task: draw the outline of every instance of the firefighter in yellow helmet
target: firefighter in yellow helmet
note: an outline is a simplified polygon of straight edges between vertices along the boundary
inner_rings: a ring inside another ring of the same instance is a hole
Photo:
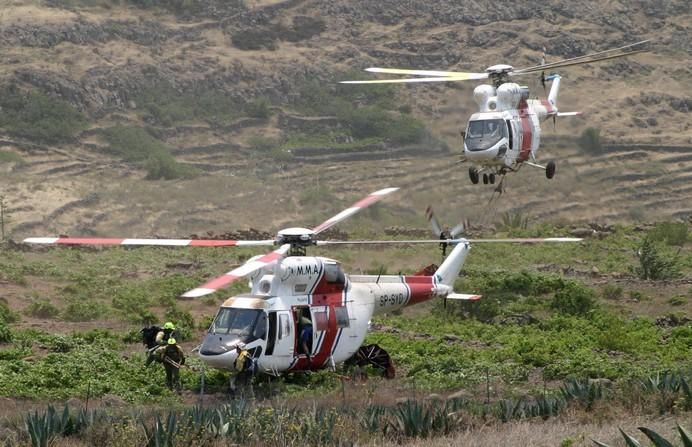
[[[167,339],[166,345],[161,346],[156,349],[155,354],[163,364],[166,372],[166,385],[171,390],[175,390],[180,394],[181,388],[181,384],[179,374],[180,367],[185,364],[185,357],[182,348],[181,349],[174,338],[171,337]]]
[[[158,332],[156,336],[156,340],[157,345],[165,345],[167,341],[172,335],[176,328],[173,323],[169,321],[165,323],[161,331]]]
[[[240,342],[236,344],[236,351],[237,357],[234,363],[234,370],[235,374],[231,376],[231,393],[235,396],[244,397],[249,388],[250,394],[253,394],[251,383],[256,367],[255,361],[249,352],[246,348],[244,343]]]

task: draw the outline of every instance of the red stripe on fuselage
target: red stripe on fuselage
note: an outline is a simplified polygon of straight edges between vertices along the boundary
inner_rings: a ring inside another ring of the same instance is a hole
[[[411,305],[426,301],[433,297],[433,276],[405,276],[404,279],[405,284],[410,288],[410,298],[407,305]]]
[[[519,114],[521,119],[522,131],[522,135],[523,135],[521,148],[517,160],[521,162],[526,161],[530,155],[533,136],[531,120],[529,113],[528,103],[522,99],[519,104]]]
[[[555,112],[555,110],[553,106],[548,99],[541,99],[540,101],[541,103],[545,108],[548,115],[554,114]]]

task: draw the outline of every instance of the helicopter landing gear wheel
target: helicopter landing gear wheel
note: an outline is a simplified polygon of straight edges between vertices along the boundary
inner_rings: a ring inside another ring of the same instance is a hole
[[[472,183],[473,184],[477,184],[479,181],[479,174],[477,169],[472,167],[470,168],[469,169],[469,177]]]
[[[485,172],[483,175],[483,184],[486,184],[487,185],[489,181],[488,175]]]
[[[492,174],[489,174],[489,183],[491,184],[495,184],[495,177],[496,177],[494,173],[490,173]]]
[[[387,352],[376,344],[361,346],[355,354],[353,358],[358,366],[363,366],[368,364],[382,371],[383,377],[390,379],[395,378],[395,370],[391,361],[391,359]]]
[[[552,161],[550,161],[546,166],[546,176],[548,179],[552,179],[554,177],[556,169],[556,164]]]

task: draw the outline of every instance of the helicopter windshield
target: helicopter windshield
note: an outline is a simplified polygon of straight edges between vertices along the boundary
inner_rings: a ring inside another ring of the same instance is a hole
[[[219,311],[215,319],[210,328],[209,333],[217,335],[236,335],[241,341],[248,342],[258,338],[263,338],[266,328],[266,315],[263,311],[256,309],[250,309],[230,308],[222,307]]]
[[[485,150],[490,148],[499,142],[502,138],[507,136],[507,130],[505,122],[501,119],[490,119],[488,120],[474,120],[469,122],[465,138],[465,143],[468,150],[473,151]]]

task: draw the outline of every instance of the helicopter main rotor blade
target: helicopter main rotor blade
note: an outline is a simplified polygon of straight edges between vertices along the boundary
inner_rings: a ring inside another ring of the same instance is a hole
[[[370,67],[365,69],[365,71],[376,73],[410,75],[432,77],[453,77],[459,80],[471,80],[484,79],[488,78],[488,73],[459,72],[447,71],[437,71],[425,70],[405,69]]]
[[[398,83],[414,83],[437,82],[445,82],[462,81],[472,79],[467,77],[445,76],[438,76],[436,77],[406,78],[398,79],[369,80],[341,81],[339,82],[343,84],[375,84]]]
[[[385,188],[374,192],[357,202],[350,207],[342,211],[314,228],[313,229],[314,233],[317,234],[329,228],[347,218],[355,214],[361,210],[379,201],[387,195],[398,190],[398,187],[393,187],[389,188]]]
[[[229,240],[185,239],[149,239],[127,238],[106,238],[68,237],[31,237],[23,240],[24,243],[33,244],[64,245],[113,245],[136,246],[202,246],[211,247],[234,246],[270,246],[274,244],[275,240]]]
[[[181,296],[187,298],[195,298],[207,295],[227,286],[233,282],[250,274],[282,258],[287,253],[290,248],[290,244],[284,244],[279,248],[256,259],[251,260],[219,277],[213,279],[209,281],[201,286],[186,292]]]
[[[650,42],[650,40],[645,40],[613,49],[606,50],[551,63],[547,64],[530,67],[522,69],[514,70],[511,74],[523,74],[575,65],[584,64],[618,58],[627,56],[647,51],[646,49],[633,49]]]
[[[550,243],[573,242],[578,242],[583,240],[582,238],[562,237],[554,237],[550,238],[515,238],[493,239],[467,239],[463,238],[457,239],[448,239],[444,240],[440,239],[428,240],[378,240],[364,241],[360,240],[342,241],[317,241],[317,245],[363,245],[370,244],[385,245],[408,244],[436,244],[445,243],[450,244],[467,243]]]

